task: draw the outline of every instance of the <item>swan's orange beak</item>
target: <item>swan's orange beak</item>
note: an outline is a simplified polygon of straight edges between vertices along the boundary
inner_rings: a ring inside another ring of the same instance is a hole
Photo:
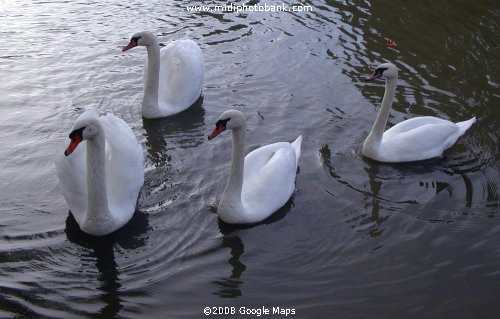
[[[137,46],[137,42],[133,39],[132,39],[127,46],[126,46],[122,48],[122,52],[124,52],[136,46]]]
[[[224,125],[217,125],[215,129],[213,131],[208,137],[208,140],[210,140],[214,138],[226,129]]]
[[[371,74],[367,79],[366,77],[366,81],[370,81],[376,79],[376,78],[380,78],[382,75],[382,73],[378,70],[377,70]]]
[[[65,156],[69,156],[76,148],[81,141],[82,141],[82,137],[81,134],[76,134],[71,140],[71,141],[65,152],[64,151]]]

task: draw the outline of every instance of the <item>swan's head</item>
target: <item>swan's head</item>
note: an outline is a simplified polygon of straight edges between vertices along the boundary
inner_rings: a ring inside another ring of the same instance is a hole
[[[128,45],[122,48],[122,52],[124,52],[137,46],[149,46],[154,44],[157,42],[156,37],[154,34],[148,31],[142,31],[137,33],[136,33],[132,36],[130,41]]]
[[[395,65],[391,63],[384,63],[380,65],[379,65],[375,71],[366,79],[366,81],[370,81],[378,78],[385,79],[393,79],[397,78],[398,74],[398,73],[397,69]]]
[[[245,122],[246,122],[244,114],[237,110],[231,109],[223,112],[219,117],[216,123],[216,127],[213,131],[208,137],[209,141],[214,138],[222,132],[227,129],[231,129],[231,130],[243,128],[245,127]]]
[[[79,116],[75,122],[69,135],[71,141],[64,153],[68,157],[76,148],[81,141],[86,140],[91,140],[101,131],[101,127],[98,113],[94,110],[87,110]]]

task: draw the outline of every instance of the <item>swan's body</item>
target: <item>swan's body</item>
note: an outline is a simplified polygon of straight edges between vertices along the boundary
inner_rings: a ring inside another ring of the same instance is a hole
[[[367,80],[372,80],[376,78],[386,78],[386,87],[381,108],[371,131],[363,144],[362,153],[368,157],[381,162],[406,162],[423,160],[442,156],[443,152],[454,144],[475,121],[475,117],[467,121],[455,123],[439,118],[428,116],[413,118],[399,123],[384,132],[395,93],[397,78],[397,69],[392,63],[383,63],[376,70]]]
[[[295,180],[301,149],[302,136],[298,137],[293,143],[280,142],[264,146],[254,150],[245,157],[244,151],[245,147],[245,118],[241,112],[234,110],[227,110],[220,116],[215,129],[209,137],[210,140],[226,129],[231,129],[233,137],[232,163],[229,177],[217,210],[220,218],[225,222],[235,224],[243,224],[256,223],[265,219],[275,212],[287,202],[295,190]]]
[[[129,126],[122,120],[111,114],[101,117],[93,110],[87,110],[78,117],[70,134],[71,142],[65,152],[56,155],[56,170],[64,196],[76,221],[84,232],[97,236],[106,235],[118,229],[128,222],[134,214],[138,195],[144,181],[143,154],[142,148]],[[88,142],[79,144],[83,139]]]
[[[144,80],[144,95],[142,103],[142,113],[144,118],[156,118],[168,116],[181,112],[196,102],[201,93],[204,71],[204,64],[202,52],[200,48],[194,41],[187,39],[178,40],[171,43],[161,49],[155,35],[150,32],[145,31],[134,34],[130,42],[122,51],[126,51],[136,46],[146,46],[148,55],[148,61],[145,67]]]

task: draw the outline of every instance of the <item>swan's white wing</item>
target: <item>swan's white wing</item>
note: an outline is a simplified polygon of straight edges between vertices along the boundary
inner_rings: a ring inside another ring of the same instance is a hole
[[[200,97],[204,74],[204,64],[202,52],[200,48],[194,41],[187,39],[174,41],[160,50],[160,56],[159,93],[158,97],[159,101],[159,105],[161,109],[167,108],[168,112],[163,113],[173,114],[181,111],[192,105]]]
[[[414,161],[441,156],[444,150],[452,146],[460,135],[458,127],[453,122],[445,121],[447,123],[435,124],[425,124],[399,134],[392,132],[388,136],[384,132],[381,145],[382,152],[391,161]]]
[[[86,141],[81,142],[69,157],[64,155],[64,149],[69,145],[69,140],[64,144],[65,146],[58,151],[55,157],[56,172],[59,180],[59,183],[63,196],[68,204],[73,216],[79,224],[82,224],[86,217],[87,207],[87,169],[86,156],[87,148]]]
[[[256,220],[265,218],[284,205],[288,200],[292,194],[295,188],[295,180],[297,165],[296,152],[290,143],[283,142],[268,145],[255,150],[248,154],[245,158],[245,165],[244,178],[242,192],[242,199],[243,203],[248,209],[250,214],[253,214]]]
[[[424,125],[431,124],[442,124],[444,125],[453,124],[452,122],[442,119],[430,116],[423,116],[421,117],[417,117],[406,120],[399,123],[395,125],[386,131],[385,131],[384,135],[390,136],[392,134],[400,134],[414,129]]]
[[[276,155],[277,151],[281,149],[286,149],[290,148],[294,151],[295,155],[295,170],[296,170],[301,152],[302,135],[300,135],[295,141],[291,143],[285,142],[280,142],[267,145],[261,147],[254,150],[246,155],[245,159],[244,180],[249,180],[255,176],[258,171],[263,167],[268,164],[272,156]]]
[[[100,118],[105,134],[107,144],[106,155],[106,167],[108,199],[108,203],[111,213],[118,219],[124,219],[124,223],[131,217],[135,210],[137,198],[144,181],[143,150],[131,128],[122,120],[112,114],[108,114]]]
[[[252,151],[246,155],[244,165],[244,181],[249,179],[256,175],[258,172],[280,148],[288,147],[286,142],[279,142],[260,147]]]

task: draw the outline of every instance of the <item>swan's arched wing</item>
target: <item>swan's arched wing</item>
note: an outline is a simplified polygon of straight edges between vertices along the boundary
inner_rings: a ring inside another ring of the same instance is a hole
[[[82,141],[78,146],[69,156],[64,156],[64,148],[61,148],[57,153],[55,159],[56,172],[59,180],[59,184],[63,195],[68,204],[73,215],[79,224],[84,221],[87,210],[87,170],[86,155],[87,149],[86,141]]]
[[[289,143],[283,142],[279,142],[260,147],[252,151],[246,155],[245,159],[244,180],[247,180],[251,178],[262,168],[279,149],[288,147]]]
[[[395,158],[401,161],[413,161],[441,156],[444,150],[450,147],[455,142],[459,135],[458,127],[453,123],[446,121],[446,124],[426,124],[404,132],[400,134],[391,134],[387,135],[384,133],[382,140],[383,153],[390,154],[390,158]]]
[[[296,164],[296,154],[290,143],[280,142],[257,149],[247,155],[245,159],[245,165],[244,178],[242,192],[242,199],[244,204],[251,208],[253,213],[258,214],[268,215],[274,212],[285,204],[292,194],[295,188]]]
[[[111,114],[109,114],[100,118],[105,134],[107,145],[106,169],[107,179],[108,203],[111,212],[115,214],[120,211],[124,211],[133,213],[135,210],[137,198],[144,181],[143,151],[141,146],[138,142],[135,135],[129,126],[122,120]],[[119,218],[119,216],[114,217]]]
[[[433,124],[440,124],[444,125],[453,124],[452,122],[442,119],[430,116],[424,116],[420,117],[417,117],[406,120],[399,123],[395,125],[386,131],[385,131],[384,135],[389,136],[393,134],[399,134],[410,131],[424,125]]]
[[[204,74],[204,64],[202,51],[198,45],[192,40],[185,39],[175,41],[160,50],[159,96],[158,94],[160,108],[170,108],[167,113],[171,114],[179,112],[192,105],[200,97]]]

